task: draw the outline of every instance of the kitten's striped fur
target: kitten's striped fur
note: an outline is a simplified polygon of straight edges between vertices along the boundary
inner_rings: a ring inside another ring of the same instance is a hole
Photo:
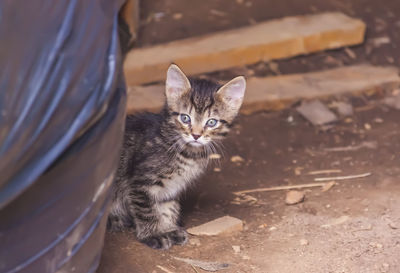
[[[179,224],[180,212],[179,197],[181,192],[200,175],[204,172],[208,162],[208,155],[216,151],[219,143],[227,134],[237,114],[242,102],[245,89],[245,81],[243,77],[238,77],[222,87],[215,83],[205,80],[188,79],[176,65],[171,65],[167,73],[166,92],[166,103],[164,109],[158,114],[147,113],[135,116],[128,116],[126,122],[126,132],[114,190],[113,202],[108,222],[108,228],[112,230],[121,230],[127,228],[134,228],[138,240],[153,248],[166,249],[175,244],[184,244],[187,240],[187,234]],[[218,123],[212,128],[206,125],[209,119],[215,119]],[[183,123],[182,114],[190,116],[191,123]]]

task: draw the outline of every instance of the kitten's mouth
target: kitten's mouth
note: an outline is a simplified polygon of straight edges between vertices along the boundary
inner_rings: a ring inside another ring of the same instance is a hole
[[[189,143],[190,145],[195,147],[199,147],[203,146],[203,144],[197,141],[190,141]]]

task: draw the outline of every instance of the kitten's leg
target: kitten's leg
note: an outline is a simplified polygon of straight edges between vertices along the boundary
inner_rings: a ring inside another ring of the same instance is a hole
[[[130,201],[129,203],[130,197],[130,191],[128,187],[121,185],[123,186],[113,188],[113,200],[111,206],[110,212],[107,221],[107,229],[112,232],[117,231],[121,231],[126,228],[130,228],[134,227],[134,223],[133,218],[130,214]]]
[[[178,224],[180,216],[180,206],[179,201],[173,200],[171,201],[158,203],[157,207],[159,216],[160,216],[159,221],[159,228],[158,226],[159,231],[168,236],[168,237],[172,244],[182,245],[186,243],[188,236],[186,231],[181,227]]]
[[[155,249],[167,249],[176,243],[181,245],[186,243],[188,235],[182,228],[178,226],[178,222],[180,215],[180,207],[178,201],[170,201],[157,203],[153,201],[150,206],[145,206],[151,203],[149,202],[133,202],[135,214],[135,229],[138,240]]]

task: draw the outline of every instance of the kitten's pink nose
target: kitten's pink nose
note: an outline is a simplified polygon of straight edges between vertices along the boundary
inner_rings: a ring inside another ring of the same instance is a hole
[[[193,134],[192,135],[195,140],[196,140],[201,137],[201,135]]]

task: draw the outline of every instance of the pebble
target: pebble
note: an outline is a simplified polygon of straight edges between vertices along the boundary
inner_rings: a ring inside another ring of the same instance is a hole
[[[232,248],[235,254],[236,254],[240,253],[241,249],[240,250],[240,246],[234,245],[233,244]]]
[[[387,36],[382,36],[384,37],[380,37],[372,39],[371,40],[372,45],[376,48],[377,48],[383,45],[391,43],[391,39]]]
[[[336,182],[334,181],[332,181],[327,183],[323,186],[322,187],[322,192],[325,192],[329,190],[334,186],[335,186]]]
[[[221,159],[222,156],[219,154],[217,154],[213,153],[215,154],[210,154],[209,157],[209,159]]]
[[[273,226],[269,228],[269,231],[274,231],[278,229],[274,226]]]
[[[314,101],[304,102],[298,107],[296,109],[300,114],[314,125],[323,125],[337,121],[338,119],[334,113],[320,101],[318,100],[312,100]]]
[[[174,14],[173,15],[173,19],[178,20],[182,19],[183,15],[182,13],[176,13]]]
[[[292,205],[300,203],[304,201],[305,197],[305,196],[304,192],[300,191],[289,191],[288,193],[287,191],[285,202],[288,205]]]
[[[369,245],[370,246],[378,249],[382,249],[383,247],[383,245],[379,243],[374,242],[370,242]]]
[[[388,97],[385,98],[383,102],[387,105],[395,109],[400,110],[400,95],[398,94],[396,94],[396,95]]]
[[[186,231],[190,234],[195,235],[206,235],[210,236],[217,235],[224,233],[229,233],[243,230],[243,223],[244,222],[239,219],[229,216],[224,216],[214,220],[195,227],[190,228]]]
[[[267,227],[269,225],[265,224],[262,224],[258,226],[258,228],[263,229]]]
[[[231,162],[237,163],[244,162],[244,159],[238,155],[234,155],[236,156],[232,156],[230,160],[231,160]]]
[[[304,246],[309,244],[308,240],[304,239],[301,239],[300,241],[300,245]]]
[[[336,107],[339,114],[344,117],[353,115],[354,112],[353,107],[351,104],[343,102],[337,102],[336,104],[335,102],[335,107]]]

